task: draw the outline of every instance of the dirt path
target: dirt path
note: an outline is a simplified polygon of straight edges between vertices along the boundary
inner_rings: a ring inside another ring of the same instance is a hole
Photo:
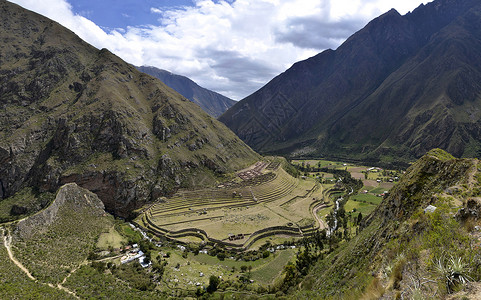
[[[73,272],[72,272],[62,281],[63,282],[56,285],[56,286],[50,283],[44,283],[40,282],[34,277],[33,276],[27,268],[23,266],[21,262],[20,262],[15,258],[11,249],[12,237],[8,231],[7,234],[6,234],[3,228],[0,228],[3,236],[4,244],[4,245],[6,249],[10,260],[19,268],[32,280],[38,283],[50,286],[50,287],[65,291],[74,297],[78,299],[80,299],[76,294],[63,286],[62,285],[70,276]]]
[[[318,205],[313,208],[312,213],[315,218],[317,221],[319,225],[319,229],[328,229],[328,227],[324,222],[318,215],[317,212],[322,209],[328,207],[328,205],[322,203]]]
[[[3,228],[2,229],[2,233],[4,241],[4,245],[7,251],[9,257],[12,262],[18,267],[32,280],[37,281],[31,274],[28,269],[23,266],[13,255],[12,251],[11,250],[11,244],[12,238],[10,234],[6,235]]]

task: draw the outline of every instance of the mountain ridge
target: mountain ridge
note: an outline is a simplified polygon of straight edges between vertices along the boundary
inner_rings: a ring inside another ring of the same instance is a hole
[[[159,79],[167,85],[191,101],[199,105],[202,109],[215,118],[219,117],[223,113],[237,102],[229,98],[220,94],[202,87],[187,77],[180,75],[178,75],[168,71],[154,67],[148,66],[136,67],[140,71],[155,77]]]
[[[3,20],[0,26],[0,39],[5,42],[0,45],[0,102],[2,106],[0,114],[0,182],[2,199],[8,198],[25,189],[34,189],[36,194],[56,191],[61,185],[73,182],[97,194],[105,204],[106,210],[117,215],[127,216],[145,203],[184,188],[214,184],[218,178],[254,162],[260,157],[221,123],[210,117],[198,107],[158,80],[139,71],[105,49],[98,50],[55,22],[3,0],[0,5]]]
[[[455,142],[450,142],[450,132],[445,132],[441,138],[429,139],[428,134],[422,131],[419,124],[414,127],[410,136],[402,131],[422,119],[415,120],[420,111],[413,104],[421,101],[426,102],[443,94],[440,87],[426,100],[420,95],[422,84],[427,85],[426,90],[441,86],[450,91],[448,99],[457,99],[463,96],[463,89],[454,88],[465,81],[451,78],[436,78],[435,66],[445,65],[444,74],[460,72],[461,76],[468,77],[462,66],[443,63],[450,58],[441,52],[430,55],[429,49],[435,48],[441,39],[447,43],[455,40],[458,24],[464,18],[474,18],[480,6],[474,1],[468,0],[459,2],[437,1],[420,6],[412,12],[401,17],[394,9],[368,23],[365,27],[350,37],[337,50],[326,50],[315,56],[295,64],[258,91],[239,102],[219,118],[253,148],[264,153],[277,153],[296,156],[334,156],[376,161],[391,160],[396,157],[407,162],[435,147],[441,147],[458,156],[473,154],[471,148],[480,149],[479,145],[467,147],[469,141],[461,134],[455,136],[464,140],[458,148]],[[463,43],[474,43],[476,47],[471,49],[467,55],[475,58],[473,65],[478,65],[476,52],[478,35],[474,25]],[[395,95],[391,95],[391,89],[387,84],[395,77],[399,77],[392,84],[403,85]],[[416,65],[415,59],[425,63],[424,69],[409,73]],[[444,113],[442,105],[437,105],[436,110],[449,123],[449,114]],[[480,88],[470,88],[467,92],[471,95],[481,92]],[[459,57],[468,57],[460,51],[455,54]],[[431,60],[423,59],[422,54],[428,55]],[[460,128],[471,125],[457,123]],[[416,138],[416,134],[421,136],[422,143]],[[464,154],[465,148],[471,149]]]

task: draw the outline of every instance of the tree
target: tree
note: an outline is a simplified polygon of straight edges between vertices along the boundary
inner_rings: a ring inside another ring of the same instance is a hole
[[[299,279],[299,273],[298,273],[295,265],[291,262],[289,262],[284,268],[285,276],[281,288],[284,291],[286,291],[291,287],[296,285]]]
[[[226,254],[224,252],[220,252],[217,254],[217,258],[222,261],[224,261],[226,257]]]
[[[216,291],[220,282],[219,278],[217,276],[213,275],[212,274],[209,278],[209,284],[206,290],[207,290],[208,293],[212,293]]]
[[[360,212],[357,218],[357,223],[359,226],[363,218],[362,213]]]

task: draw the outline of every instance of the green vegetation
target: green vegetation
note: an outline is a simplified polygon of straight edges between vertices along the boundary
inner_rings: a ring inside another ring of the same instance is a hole
[[[5,299],[74,299],[74,297],[65,292],[41,283],[33,281],[15,265],[10,260],[3,244],[3,236],[2,236],[0,248],[0,298]]]
[[[294,250],[283,250],[285,251],[280,251],[276,257],[268,263],[263,265],[259,268],[252,271],[252,279],[260,282],[266,285],[275,284],[274,280],[278,280],[283,277],[280,276],[286,265],[291,262],[294,256]]]
[[[3,223],[20,219],[36,212],[44,208],[50,204],[54,197],[55,196],[51,193],[46,192],[42,193],[35,192],[33,188],[25,188],[20,191],[14,195],[5,199],[0,200],[0,223]]]
[[[473,230],[474,226],[469,216],[455,215],[461,206],[466,203],[472,191],[476,190],[479,185],[476,166],[478,162],[474,160],[446,159],[450,156],[440,152],[435,156],[428,154],[411,166],[401,180],[372,214],[362,217],[360,232],[349,241],[340,244],[338,248],[318,262],[302,282],[302,290],[297,292],[299,297],[330,298],[395,298],[402,293],[406,297],[438,298],[460,290],[467,281],[477,281],[481,279],[481,272],[476,258],[481,254],[479,247],[472,247],[479,243],[477,235]],[[438,208],[432,213],[425,213],[424,209],[429,203]],[[369,199],[364,194],[364,198],[357,198],[369,204]],[[312,288],[322,286],[322,289]]]
[[[33,276],[43,282],[58,283],[62,281],[73,270],[85,261],[90,252],[94,251],[94,247],[99,236],[104,230],[108,230],[113,224],[113,217],[110,216],[100,217],[96,214],[92,214],[92,210],[88,208],[79,209],[72,205],[67,204],[60,209],[54,223],[39,231],[30,237],[18,239],[13,248],[15,254],[25,267],[30,270]]]
[[[123,266],[119,268],[112,267],[103,269],[96,268],[87,265],[82,267],[70,276],[67,280],[64,285],[75,292],[81,299],[143,299],[162,298],[163,294],[155,291],[151,291],[152,284],[149,276],[137,266]]]
[[[123,246],[127,245],[128,241],[128,240],[114,229],[116,228],[112,226],[109,230],[108,232],[102,232],[99,237],[97,243],[97,248],[105,250],[113,248],[120,248]]]
[[[362,202],[376,205],[376,206],[380,204],[383,198],[369,194],[359,194],[351,197],[351,199],[358,202]]]

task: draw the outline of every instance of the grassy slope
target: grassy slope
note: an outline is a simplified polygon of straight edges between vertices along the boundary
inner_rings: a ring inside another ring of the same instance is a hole
[[[101,271],[87,261],[88,254],[97,246],[98,239],[101,234],[107,232],[112,233],[112,228],[118,228],[130,235],[134,234],[128,225],[115,226],[114,218],[96,207],[90,206],[96,196],[84,189],[76,188],[73,193],[69,193],[66,202],[59,209],[51,224],[47,225],[36,222],[31,227],[14,230],[12,249],[14,255],[31,273],[38,281],[33,281],[29,279],[21,272],[19,268],[10,263],[3,245],[0,249],[0,266],[3,271],[0,274],[0,299],[42,299],[46,298],[61,299],[68,299],[69,295],[58,289],[49,287],[48,283],[56,286],[59,282],[82,299],[94,298],[99,299],[147,299],[158,298],[163,296],[150,288],[150,280],[142,268],[135,270],[136,266],[131,264],[123,268],[118,268],[114,275],[110,272]],[[143,283],[147,282],[145,291],[140,290]],[[29,235],[24,233],[33,229]],[[89,198],[83,195],[90,195]]]
[[[113,226],[114,220],[111,215],[99,216],[98,210],[88,206],[78,206],[73,203],[71,197],[68,202],[61,206],[52,224],[48,225],[34,224],[33,232],[27,236],[16,235],[14,239],[14,243],[12,248],[15,255],[24,266],[39,280],[43,282],[56,283],[60,282],[73,270],[86,261],[89,252],[92,251],[100,234],[106,230]],[[86,199],[78,199],[82,202]],[[87,190],[82,190],[87,194]]]
[[[447,219],[440,224],[447,224],[454,228],[459,228],[458,235],[447,235],[443,226],[437,229],[421,218],[419,212],[433,200],[433,195],[441,193],[448,187],[459,184],[466,183],[476,163],[476,160],[465,160],[454,159],[443,151],[436,150],[430,152],[413,165],[399,183],[392,189],[390,194],[367,220],[366,226],[359,235],[349,242],[344,244],[326,258],[318,263],[303,282],[304,291],[298,294],[310,297],[333,298],[344,297],[356,299],[362,296],[370,284],[378,280],[377,276],[380,268],[386,264],[392,264],[396,255],[411,249],[418,255],[424,250],[439,254],[438,248],[446,237],[450,237],[454,242],[445,249],[459,248],[467,233],[463,231],[461,225],[454,221],[450,212],[432,218]],[[428,238],[415,248],[408,242],[413,235],[423,236],[423,232]],[[451,205],[441,198],[434,204],[441,207]],[[412,225],[420,222],[425,225],[417,227]],[[460,193],[460,197],[467,197],[466,193]],[[419,264],[429,263],[425,261]]]
[[[10,261],[6,250],[3,245],[3,238],[0,248],[0,298],[5,299],[75,299],[68,294],[68,293],[31,280],[16,266]]]

